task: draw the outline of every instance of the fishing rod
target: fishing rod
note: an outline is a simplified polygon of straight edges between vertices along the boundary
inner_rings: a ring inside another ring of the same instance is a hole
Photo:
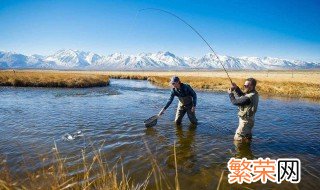
[[[210,45],[198,31],[192,26],[187,22],[180,17],[175,14],[168,11],[156,8],[144,8],[146,9],[141,9],[137,11],[136,17],[139,15],[137,14],[143,11],[146,11],[151,10],[163,12],[175,17],[176,18],[178,19],[188,26],[203,40],[213,53],[216,57],[218,61],[221,65],[226,73],[229,80],[230,80],[231,84],[233,83],[225,67],[224,66],[224,65],[218,56]]]

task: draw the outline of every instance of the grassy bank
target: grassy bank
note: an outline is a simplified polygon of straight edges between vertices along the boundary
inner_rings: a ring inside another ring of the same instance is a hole
[[[229,70],[228,73],[232,79],[242,79],[250,77],[253,77],[261,81],[280,82],[297,82],[313,84],[320,84],[320,70],[264,70],[260,71],[242,70]],[[108,75],[114,75],[137,76],[156,76],[169,77],[175,75],[187,77],[198,77],[221,78],[227,78],[226,73],[220,70],[206,71],[200,70],[198,71],[108,71]],[[99,73],[105,73],[107,72],[94,71],[92,72]]]
[[[0,71],[0,86],[23,86],[46,87],[85,87],[104,86],[109,83],[109,78],[126,79],[148,80],[159,86],[165,87],[169,88],[169,78],[174,75],[176,75],[180,77],[182,81],[188,83],[198,90],[225,91],[230,87],[230,82],[223,71],[167,71],[169,72],[161,71],[89,71],[41,71],[37,70],[15,71],[10,70],[6,71]],[[233,81],[241,87],[243,84],[245,79],[252,76],[258,80],[257,88],[260,94],[264,96],[280,97],[303,98],[311,99],[316,101],[320,101],[320,70],[315,70],[311,71],[229,71],[229,74]]]
[[[262,81],[258,79],[257,91],[262,95],[267,96],[291,97],[296,98],[308,98],[318,100],[320,100],[320,85],[316,84],[312,84],[297,82],[280,82]],[[227,78],[211,77],[181,77],[182,81],[189,84],[197,89],[217,91],[226,91],[230,86],[230,82]],[[169,77],[150,77],[149,80],[156,84],[164,87],[168,86]],[[234,78],[233,80],[240,88],[244,83],[246,79],[240,79]]]
[[[282,72],[276,72],[268,75],[275,75],[271,78],[266,77],[266,73],[262,73],[254,72],[251,76],[250,73],[245,74],[238,72],[235,74],[231,72],[231,75],[233,82],[237,83],[240,88],[243,84],[246,78],[253,76],[258,80],[257,89],[261,95],[265,96],[269,96],[297,98],[306,98],[318,101],[320,101],[320,76],[318,72],[312,71],[308,72],[302,71],[299,73],[289,74],[290,78],[288,75],[289,71],[281,73]],[[199,73],[198,75],[194,72],[189,73],[185,72],[177,72],[176,75],[180,76],[182,81],[189,84],[196,89],[200,90],[221,91],[226,91],[230,86],[230,81],[225,77],[216,77],[222,75],[220,73],[216,75],[211,73],[210,77],[208,73]],[[149,74],[156,74],[154,73],[121,72],[123,73],[113,73],[109,76],[112,78],[148,80],[159,86],[165,87],[169,87],[170,76],[174,75],[171,71],[169,76],[168,73],[158,73],[155,75],[146,75]],[[293,75],[295,78],[290,79]],[[277,77],[275,73],[278,73]],[[301,78],[297,78],[298,75]]]
[[[74,73],[54,71],[55,72],[37,71],[21,71],[8,70],[4,71],[0,71],[0,86],[8,86],[31,87],[51,87],[74,88],[97,87],[105,86],[109,84],[109,76],[105,75],[93,73]]]

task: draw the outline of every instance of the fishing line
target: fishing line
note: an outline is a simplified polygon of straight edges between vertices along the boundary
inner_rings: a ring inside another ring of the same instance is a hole
[[[219,63],[220,63],[224,70],[227,75],[227,76],[231,83],[232,83],[232,81],[224,65],[216,53],[210,45],[198,31],[192,26],[187,22],[180,17],[175,14],[168,11],[156,8],[144,8],[146,9],[142,9],[138,10],[135,19],[136,19],[139,13],[145,11],[151,10],[163,12],[172,16],[176,18],[181,21],[192,29],[205,43],[210,49],[213,53],[217,59]]]

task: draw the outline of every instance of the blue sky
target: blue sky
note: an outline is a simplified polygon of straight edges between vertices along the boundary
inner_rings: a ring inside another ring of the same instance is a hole
[[[28,54],[41,54],[46,55],[51,54],[60,49],[75,49],[96,52],[102,54],[107,54],[118,52],[133,54],[145,52],[170,51],[181,56],[201,56],[210,51],[200,38],[185,25],[173,17],[160,12],[150,11],[141,12],[135,19],[137,10],[150,7],[164,9],[180,16],[197,29],[207,40],[218,54],[224,54],[234,56],[267,56],[314,61],[320,61],[320,1],[272,0],[237,1],[233,0],[223,1],[164,1],[135,1],[69,0],[0,0],[0,50],[13,51]]]

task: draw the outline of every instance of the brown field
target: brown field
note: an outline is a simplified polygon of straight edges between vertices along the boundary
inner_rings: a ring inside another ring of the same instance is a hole
[[[231,78],[232,79],[244,79],[250,77],[254,77],[260,81],[281,82],[297,82],[315,84],[320,84],[320,70],[295,70],[291,71],[287,70],[279,71],[274,70],[266,71],[252,71],[248,70],[236,71],[232,70],[228,72]],[[222,78],[227,78],[226,73],[220,70],[208,71],[204,71],[200,70],[198,71],[110,71],[106,72],[111,75],[138,76],[173,76],[173,75],[189,77],[199,77]],[[95,71],[95,73],[107,73],[101,71]]]
[[[40,71],[36,70],[15,71],[15,73],[11,70],[0,72],[0,85],[27,86],[63,87],[80,87],[103,86],[109,81],[108,77],[113,78],[148,80],[160,86],[169,88],[169,78],[174,75],[176,75],[180,77],[182,81],[188,83],[196,89],[200,90],[225,91],[230,87],[230,83],[224,71],[67,71],[45,70]],[[292,71],[229,71],[230,78],[241,87],[247,77],[255,77],[258,81],[257,88],[259,93],[263,96],[302,98],[306,98],[311,100],[320,101],[320,70],[303,71],[296,70]]]
[[[264,96],[276,96],[280,97],[303,98],[311,99],[316,101],[320,101],[320,71],[232,71],[228,73],[233,81],[241,87],[246,78],[253,77],[258,80],[257,89],[260,94]],[[180,72],[147,72],[108,72],[111,78],[117,78],[138,79],[143,80],[147,79],[157,85],[164,87],[169,87],[169,80],[171,76],[176,75],[180,77],[182,81],[189,84],[196,89],[202,90],[225,91],[230,87],[230,83],[224,71],[214,71],[210,72],[206,71]]]
[[[50,72],[40,71],[29,71],[9,70],[4,71],[0,71],[0,86],[9,86],[32,87],[52,87],[75,88],[79,88],[92,87],[105,86],[109,84],[109,77],[106,75],[91,73],[72,73],[55,71]]]

